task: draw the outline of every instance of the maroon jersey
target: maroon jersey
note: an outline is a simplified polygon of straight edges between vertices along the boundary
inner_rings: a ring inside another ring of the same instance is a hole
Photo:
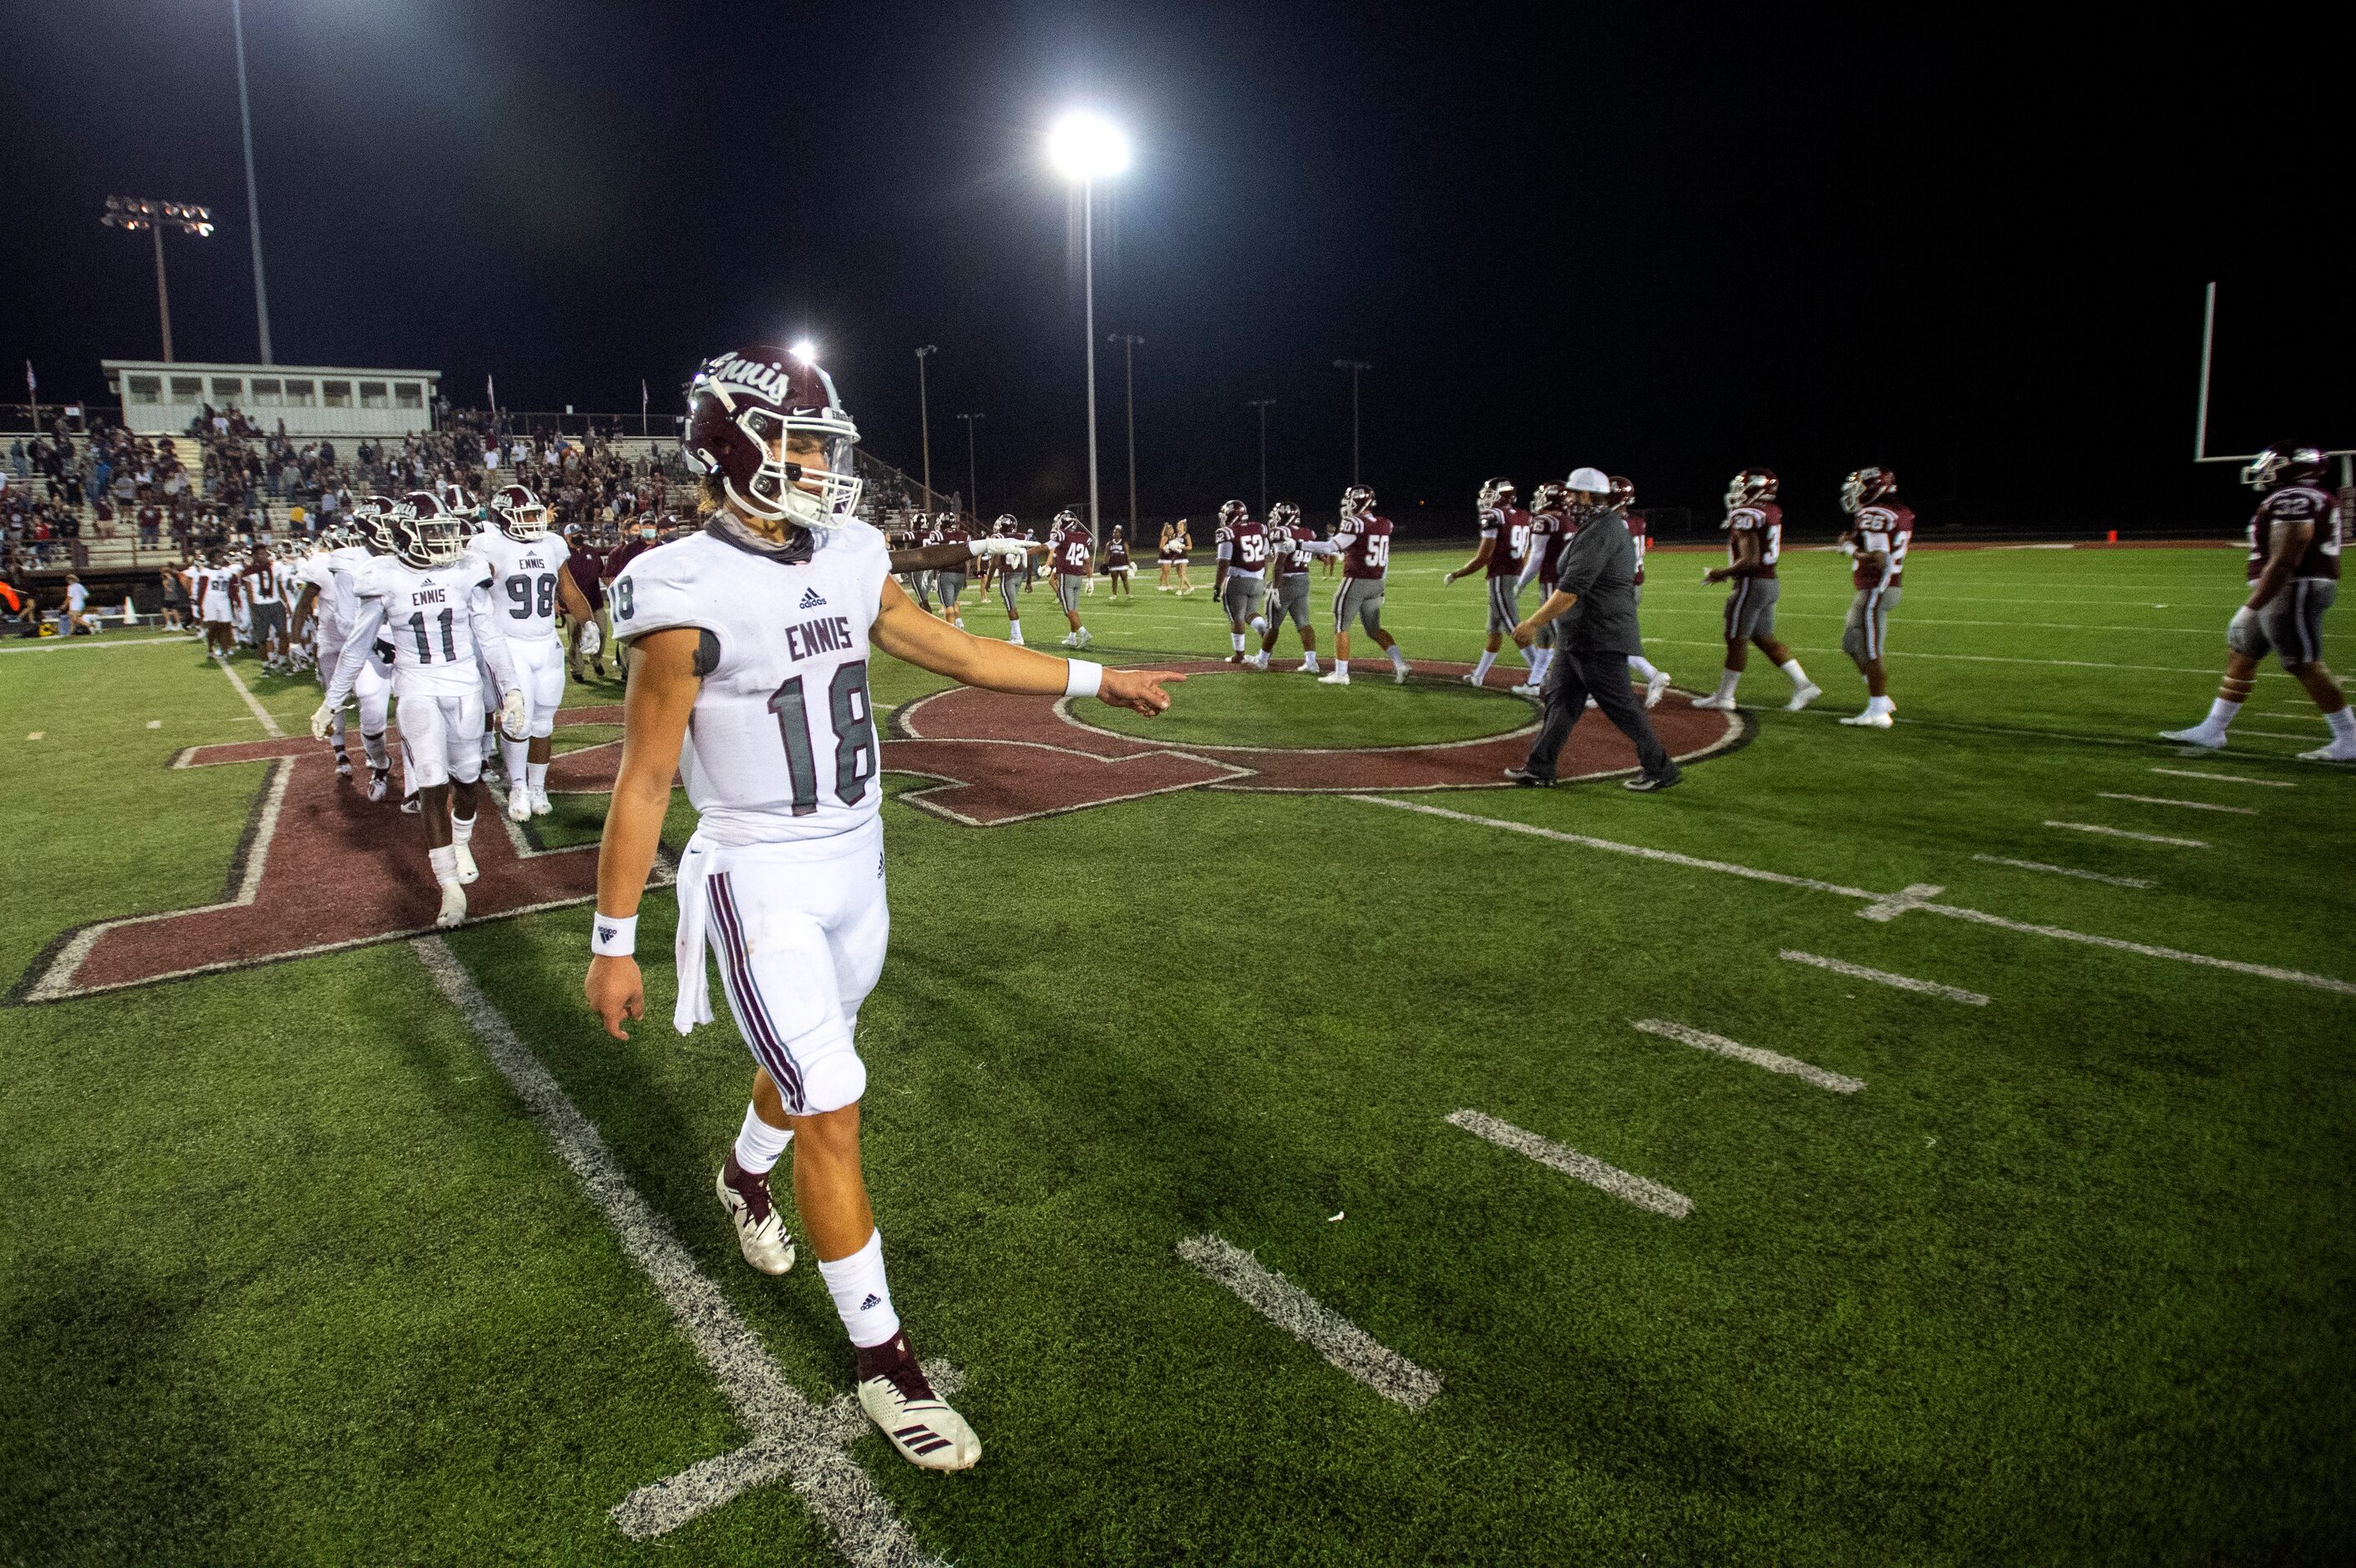
[[[618,578],[626,566],[639,555],[656,547],[642,539],[632,537],[626,539],[605,557],[600,568],[601,574],[608,582]]]
[[[1914,526],[1914,516],[1910,507],[1895,503],[1862,506],[1855,516],[1858,552],[1852,563],[1852,584],[1858,589],[1902,587],[1903,564]],[[1879,550],[1887,556],[1887,570],[1868,552]]]
[[[1562,515],[1548,511],[1529,514],[1530,552],[1538,564],[1537,580],[1543,592],[1551,592],[1557,580],[1556,553],[1565,537]]]
[[[969,544],[972,536],[969,528],[960,521],[936,528],[925,542],[933,545],[954,544],[965,545]]]
[[[564,563],[564,570],[570,575],[593,611],[604,608],[605,593],[601,580],[604,571],[604,553],[585,545],[571,548]]]
[[[1050,539],[1050,550],[1055,572],[1062,576],[1086,577],[1091,574],[1093,567],[1093,549],[1087,528],[1075,525],[1055,530]]]
[[[2248,526],[2247,579],[2254,581],[2262,574],[2276,525],[2312,524],[2312,534],[2303,555],[2292,569],[2292,578],[2337,580],[2339,573],[2343,521],[2336,498],[2318,486],[2294,483],[2264,496]]]
[[[1485,567],[1488,579],[1518,579],[1526,560],[1531,539],[1531,515],[1523,508],[1509,507],[1483,512],[1479,537],[1494,543]]]
[[[1280,575],[1303,574],[1311,571],[1312,556],[1300,547],[1312,541],[1313,536],[1306,525],[1295,523],[1271,527],[1268,531],[1269,550],[1274,571]]]
[[[1633,548],[1633,585],[1640,587],[1644,584],[1645,558],[1648,542],[1648,525],[1641,513],[1631,510],[1623,513],[1622,520],[1631,537]]]
[[[1379,580],[1386,578],[1393,527],[1390,519],[1373,515],[1343,517],[1335,530],[1333,541],[1341,547],[1344,575],[1348,578]]]
[[[1248,517],[1231,526],[1221,526],[1214,532],[1215,560],[1230,571],[1250,574],[1265,572],[1269,556],[1269,541],[1265,523]]]
[[[1735,575],[1765,578],[1776,577],[1776,563],[1780,558],[1783,516],[1779,504],[1763,501],[1731,508],[1729,517],[1729,566],[1736,567],[1738,540],[1744,532],[1751,533],[1759,540],[1760,553],[1756,565],[1737,569]]]
[[[1105,544],[1105,563],[1108,569],[1129,567],[1130,563],[1128,545],[1125,537],[1117,531]]]

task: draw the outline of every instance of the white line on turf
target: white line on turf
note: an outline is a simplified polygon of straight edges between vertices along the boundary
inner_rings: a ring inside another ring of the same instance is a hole
[[[2099,798],[2149,804],[2240,815],[2259,815],[2254,808],[2115,792],[2098,792]]]
[[[1441,1389],[1440,1378],[1387,1348],[1276,1272],[1262,1265],[1255,1256],[1212,1232],[1182,1240],[1176,1246],[1179,1255],[1270,1321],[1310,1346],[1330,1364],[1379,1394],[1410,1410],[1422,1410]]]
[[[2055,874],[2112,885],[2145,890],[2155,885],[2147,880],[2117,876],[2044,863],[1976,853],[1973,858],[1976,861],[2019,869]]]
[[[485,997],[441,937],[424,937],[412,944],[437,986],[467,1021],[493,1064],[512,1087],[616,1233],[626,1253],[646,1273],[691,1346],[712,1370],[725,1397],[755,1435],[751,1445],[637,1492],[614,1510],[618,1527],[671,1528],[763,1481],[784,1478],[799,1493],[824,1526],[843,1558],[860,1568],[890,1568],[938,1563],[921,1549],[867,1474],[843,1452],[845,1432],[830,1409],[816,1405],[795,1389],[748,1325],[711,1280],[702,1275],[668,1224],[637,1191],[600,1135]]]
[[[2237,732],[2241,737],[2271,739],[2299,741],[2312,741],[2321,738],[2318,734],[2277,731],[2266,731],[2245,729]]]
[[[1633,1029],[1780,1073],[1794,1076],[1815,1086],[1841,1093],[1853,1093],[1865,1087],[1863,1081],[1826,1070],[1779,1053],[1748,1046],[1725,1038],[1665,1019],[1631,1020]]]
[[[1987,996],[1965,989],[1918,979],[1797,950],[1782,950],[1779,955],[1782,959],[1808,965],[1847,976],[1916,993],[1935,996],[1969,1005],[1987,1006],[1991,1000]]]
[[[2264,787],[2297,788],[2294,783],[2190,770],[2154,766],[2147,770],[2156,774],[2222,782]]]
[[[1461,1108],[1446,1116],[1447,1123],[1643,1208],[1676,1219],[1692,1212],[1693,1200],[1667,1188],[1479,1111]]]
[[[2218,969],[2356,997],[2356,984],[2325,976],[2014,920],[1960,906],[1929,903],[1919,906],[1919,912],[2082,944]],[[1878,902],[1884,895],[1825,882],[1559,831],[1532,824],[1488,817],[1419,802],[1356,793],[1344,797],[1356,802],[1529,835],[1559,842]]]
[[[2042,826],[2171,847],[2192,848],[2208,848],[2207,841],[2142,833],[2102,825],[2079,823],[2048,818]]]
[[[233,668],[227,661],[216,661],[219,667],[252,715],[262,726],[266,735],[272,738],[283,738],[283,731],[273,716],[264,709]]]
[[[1884,923],[1890,923],[1907,911],[1923,907],[1944,891],[1944,886],[1936,884],[1919,883],[1910,885],[1897,892],[1882,898],[1857,912],[1860,917]]]

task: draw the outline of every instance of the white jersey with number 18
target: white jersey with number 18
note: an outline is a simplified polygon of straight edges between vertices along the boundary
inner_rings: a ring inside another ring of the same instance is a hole
[[[676,626],[699,628],[715,642],[693,709],[680,768],[705,837],[724,846],[817,839],[858,829],[879,814],[878,748],[868,690],[869,634],[890,569],[886,540],[873,526],[852,521],[838,530],[814,532],[810,560],[794,564],[750,551],[712,532],[696,534],[641,554],[615,580],[610,605],[616,636],[626,640]]]

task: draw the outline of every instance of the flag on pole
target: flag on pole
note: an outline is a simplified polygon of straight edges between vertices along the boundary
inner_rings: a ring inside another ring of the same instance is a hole
[[[489,409],[495,412],[498,405],[496,400],[495,381],[492,376],[487,372],[487,399]]]
[[[32,361],[28,357],[26,361],[26,376],[28,393],[37,400],[37,384]]]
[[[647,381],[642,378],[641,387],[642,394],[642,422],[647,417],[650,402],[650,399]]]

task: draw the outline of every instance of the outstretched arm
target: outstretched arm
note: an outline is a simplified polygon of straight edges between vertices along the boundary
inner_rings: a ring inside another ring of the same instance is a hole
[[[896,657],[966,685],[1009,693],[1059,696],[1074,689],[1074,663],[1024,647],[973,635],[920,610],[893,579],[885,578],[879,613],[869,633],[873,644]],[[1095,693],[1104,700],[1152,717],[1170,706],[1163,684],[1186,678],[1173,672],[1102,667]]]

